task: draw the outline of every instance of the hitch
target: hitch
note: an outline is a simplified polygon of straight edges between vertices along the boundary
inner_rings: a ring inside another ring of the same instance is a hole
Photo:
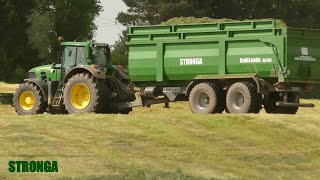
[[[0,93],[0,105],[12,105],[13,103],[12,98],[13,100],[13,94],[11,93]]]
[[[296,103],[280,102],[280,101],[276,103],[277,106],[282,107],[303,107],[314,108],[315,106],[315,104],[309,103]]]

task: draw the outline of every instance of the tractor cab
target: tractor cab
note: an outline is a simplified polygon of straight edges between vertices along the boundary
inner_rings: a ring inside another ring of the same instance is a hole
[[[62,44],[61,57],[60,61],[61,65],[55,66],[55,69],[61,68],[61,80],[63,81],[68,75],[72,70],[79,68],[94,69],[98,69],[105,74],[109,71],[112,71],[112,66],[110,49],[107,44],[100,44],[88,42],[64,42]]]

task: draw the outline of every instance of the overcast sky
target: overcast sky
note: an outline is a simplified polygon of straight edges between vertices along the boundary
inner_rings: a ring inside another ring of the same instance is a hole
[[[94,38],[97,42],[101,42],[105,43],[112,44],[118,39],[119,35],[124,28],[124,27],[119,24],[115,24],[115,19],[118,13],[127,9],[125,4],[124,4],[122,0],[100,0],[103,7],[104,11],[100,13],[100,15],[95,21],[98,28],[96,32],[98,34]]]

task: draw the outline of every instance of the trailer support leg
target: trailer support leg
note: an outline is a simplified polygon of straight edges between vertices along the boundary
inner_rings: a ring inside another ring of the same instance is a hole
[[[164,109],[165,108],[170,108],[169,102],[165,103]]]

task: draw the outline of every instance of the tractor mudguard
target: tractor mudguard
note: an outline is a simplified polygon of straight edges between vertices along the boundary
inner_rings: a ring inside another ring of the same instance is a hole
[[[32,78],[27,79],[23,80],[26,82],[31,82],[37,85],[40,89],[43,95],[44,99],[44,101],[46,101],[47,103],[48,99],[48,87],[47,83],[40,79]]]
[[[81,67],[84,69],[88,70],[92,75],[98,79],[106,79],[106,76],[104,72],[98,69],[94,69],[89,67]]]
[[[71,71],[68,74],[64,79],[65,84],[68,80],[70,78],[74,75],[80,73],[86,72],[91,73],[94,77],[98,79],[102,79],[105,80],[107,78],[104,72],[98,69],[94,69],[89,67],[83,66],[85,67],[79,67],[75,68]]]

